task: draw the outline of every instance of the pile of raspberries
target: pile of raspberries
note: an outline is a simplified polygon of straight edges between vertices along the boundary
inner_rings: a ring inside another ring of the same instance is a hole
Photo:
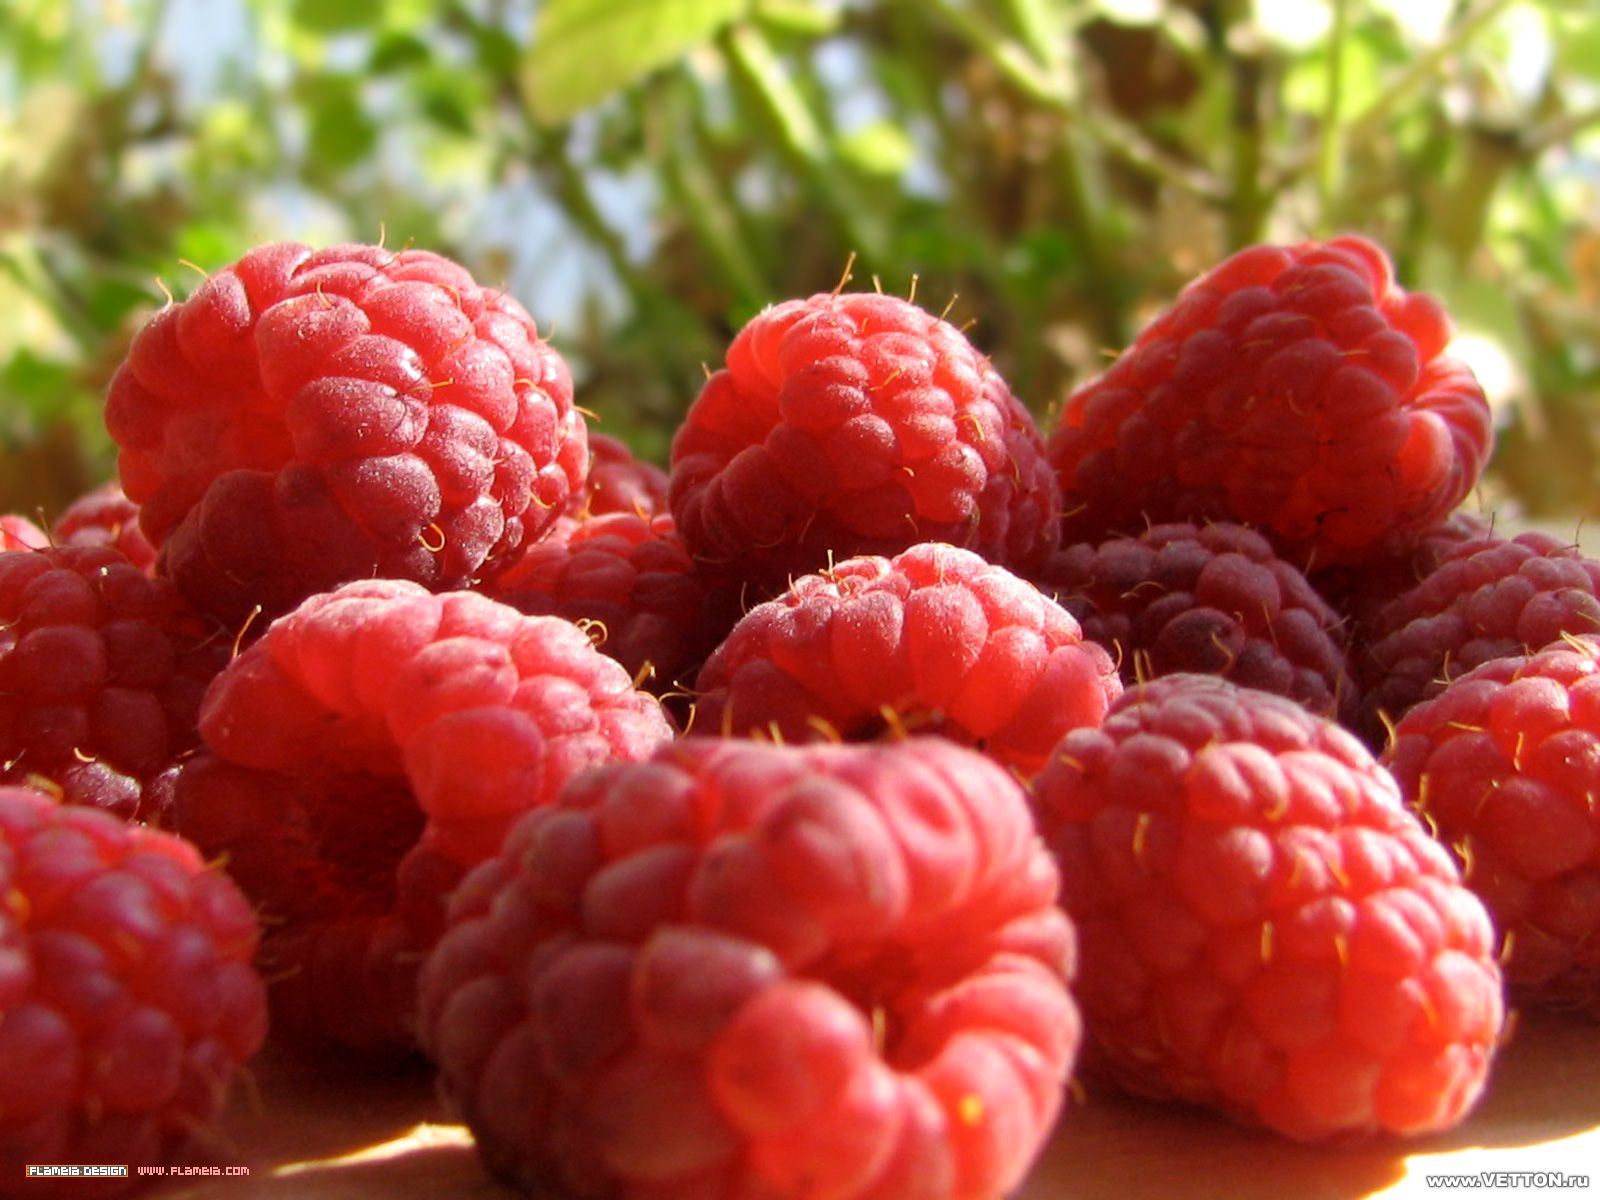
[[[590,428],[565,363],[517,302],[432,252],[259,246],[143,326],[108,391],[119,478],[63,511],[0,518],[0,1179],[33,1162],[201,1162],[234,1077],[268,1036],[290,1053],[429,1060],[491,1174],[525,1193],[595,1198],[990,1200],[1020,1186],[1062,1112],[1069,1081],[1197,1105],[1304,1142],[1428,1134],[1459,1123],[1483,1093],[1511,1003],[1600,1013],[1600,565],[1569,545],[1460,511],[1492,452],[1491,412],[1433,299],[1401,289],[1379,247],[1346,238],[1243,250],[1191,284],[1104,373],[1075,390],[1046,430],[960,330],[904,299],[840,289],[771,306],[742,328],[688,410],[664,470]]]

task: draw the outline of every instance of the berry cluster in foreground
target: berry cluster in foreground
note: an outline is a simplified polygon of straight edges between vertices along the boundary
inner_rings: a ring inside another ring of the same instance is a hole
[[[1061,1117],[1069,1082],[1188,1102],[1307,1143],[1426,1134],[1460,1123],[1486,1089],[1511,1002],[1600,1013],[1600,564],[1571,546],[1461,512],[1493,448],[1489,409],[1434,300],[1401,289],[1381,248],[1344,238],[1244,250],[1193,282],[1105,373],[1076,389],[1047,430],[963,332],[905,299],[839,290],[775,304],[741,329],[685,414],[665,470],[589,426],[566,365],[517,302],[428,251],[262,245],[155,315],[136,337],[106,401],[120,477],[59,513],[0,516],[0,974],[0,1163],[79,1160],[161,1164],[202,1153],[232,1076],[268,1034],[284,1051],[390,1064],[426,1054],[492,1176],[528,1194],[647,1200],[992,1200],[1019,1188]]]

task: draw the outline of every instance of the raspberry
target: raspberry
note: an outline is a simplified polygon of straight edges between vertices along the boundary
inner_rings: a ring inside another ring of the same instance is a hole
[[[49,546],[49,536],[31,521],[19,515],[0,515],[0,553],[21,550],[43,549]]]
[[[1489,454],[1493,428],[1484,395],[1466,366],[1441,354],[1448,337],[1446,317],[1430,297],[1402,292],[1381,249],[1359,237],[1340,237],[1326,243],[1251,247],[1191,284],[1112,367],[1071,395],[1049,447],[1064,493],[1063,543],[1101,540],[1113,532],[1135,533],[1147,523],[1214,518],[1258,526],[1298,566],[1365,562],[1405,548],[1470,493]]]
[[[574,507],[580,515],[596,517],[613,513],[624,513],[650,517],[667,511],[668,475],[659,468],[637,459],[623,442],[603,434],[589,433],[590,468],[584,487],[574,498]]]
[[[119,449],[120,478],[169,574],[192,602],[237,626],[259,604],[270,618],[343,581],[374,576],[411,579],[443,591],[488,575],[554,521],[586,474],[584,419],[573,407],[568,369],[513,298],[478,286],[463,268],[427,252],[344,245],[319,252],[294,244],[263,245],[212,277],[188,301],[163,308],[140,332],[110,386],[105,420]]]
[[[64,546],[55,549],[0,552],[0,779],[45,778],[61,789],[65,800],[105,808],[124,818],[159,816],[166,772],[178,758],[198,746],[197,715],[203,689],[227,659],[228,646],[213,627],[187,611],[169,582],[148,577],[114,549]]]
[[[256,1052],[266,1031],[263,987],[250,965],[257,934],[253,911],[236,888],[182,839],[87,809],[58,805],[38,791],[0,786],[0,1063],[0,1191],[7,1195],[92,1196],[119,1194],[133,1185],[100,1179],[19,1186],[26,1163],[115,1163],[155,1167],[184,1161],[191,1134],[206,1127],[222,1109],[235,1070]]]
[[[656,691],[680,688],[729,631],[740,615],[737,595],[711,586],[694,573],[692,561],[676,534],[671,516],[615,512],[579,520],[563,518],[549,536],[528,548],[487,590],[493,597],[525,613],[559,616],[588,627],[603,652],[617,660],[640,685]]]
[[[528,815],[509,836],[502,854],[470,874],[452,901],[450,930],[425,965],[420,989],[424,1044],[440,1065],[443,1089],[465,1116],[490,1171],[531,1195],[674,1197],[786,1196],[967,1198],[998,1197],[1017,1185],[1053,1123],[1080,1032],[1068,989],[1075,954],[1072,928],[1054,901],[1058,882],[1018,787],[998,765],[936,738],[887,746],[795,748],[691,738],[661,749],[650,762],[599,768],[572,781],[557,805]]]
[[[1079,620],[1085,636],[1113,651],[1125,683],[1178,672],[1216,673],[1238,684],[1288,696],[1324,716],[1354,719],[1359,698],[1349,680],[1338,617],[1296,568],[1276,556],[1260,533],[1232,524],[1172,524],[1153,527],[1137,537],[1118,537],[1097,545],[1082,542],[1058,551],[1033,578]]]
[[[1304,1141],[1375,1132],[1418,1134],[1458,1122],[1480,1093],[1504,1016],[1489,919],[1445,852],[1402,807],[1394,781],[1350,734],[1283,698],[1203,675],[1172,675],[1125,693],[1100,729],[1069,733],[1036,784],[1041,827],[1063,871],[1063,902],[1081,933],[1086,1060],[1101,1078],[1133,1092],[1206,1104]]]
[[[1363,681],[1370,736],[1376,740],[1381,730],[1380,714],[1396,720],[1421,700],[1439,694],[1448,681],[1492,659],[1537,650],[1563,635],[1600,632],[1600,562],[1586,557],[1575,547],[1544,533],[1528,532],[1509,540],[1491,534],[1466,540],[1444,552],[1435,571],[1380,610],[1356,666]]]
[[[875,294],[823,295],[770,307],[744,327],[729,348],[726,367],[708,380],[673,442],[670,501],[680,534],[698,561],[746,579],[762,598],[782,589],[788,577],[822,569],[831,558],[894,554],[918,542],[944,541],[966,547],[1000,564],[1026,566],[1053,548],[1059,497],[1036,424],[992,368],[954,327],[904,300]]]
[[[109,483],[75,501],[64,510],[53,526],[54,541],[63,545],[109,546],[124,555],[134,566],[147,573],[153,572],[157,555],[155,549],[144,535],[139,522],[139,507],[130,501],[117,483]]]
[[[1405,716],[1385,757],[1409,802],[1435,825],[1440,838],[1456,850],[1468,885],[1484,900],[1505,940],[1506,976],[1515,996],[1538,1006],[1581,1009],[1600,1020],[1600,733],[1600,638],[1573,636],[1531,654],[1496,658],[1458,677],[1436,697],[1414,706]]]
[[[267,923],[260,963],[271,979],[275,1024],[303,1040],[328,1039],[379,1055],[410,1049],[417,962],[442,927],[444,897],[466,869],[494,853],[518,815],[552,800],[565,780],[585,767],[617,758],[641,758],[672,734],[656,700],[633,689],[623,668],[598,653],[576,626],[555,617],[528,617],[472,592],[434,595],[412,582],[372,580],[309,599],[230,664],[207,693],[199,721],[209,752],[185,765],[175,786],[174,823],[210,855],[226,855],[233,876],[262,910]]]
[[[1109,655],[1095,643],[1083,641],[1076,620],[1027,582],[969,552],[941,544],[916,545],[892,560],[873,557],[851,559],[822,574],[799,578],[783,597],[755,607],[737,624],[697,677],[696,729],[737,735],[769,735],[791,742],[836,737],[855,742],[909,730],[939,734],[983,750],[1026,774],[1040,768],[1063,733],[1078,726],[1098,724],[1121,687]]]

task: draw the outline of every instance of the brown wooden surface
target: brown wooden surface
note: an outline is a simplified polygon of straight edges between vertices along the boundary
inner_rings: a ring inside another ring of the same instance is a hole
[[[1498,1061],[1489,1094],[1471,1118],[1453,1133],[1405,1144],[1389,1141],[1333,1148],[1302,1147],[1261,1131],[1244,1130],[1200,1111],[1099,1096],[1070,1107],[1021,1194],[1021,1200],[1146,1200],[1333,1200],[1380,1195],[1452,1195],[1424,1185],[1425,1172],[1540,1171],[1590,1175],[1591,1187],[1542,1193],[1576,1197],[1600,1194],[1600,1025],[1574,1018],[1526,1014]],[[502,1200],[510,1194],[484,1179],[465,1130],[449,1122],[425,1072],[363,1074],[336,1060],[310,1061],[271,1051],[254,1065],[254,1087],[237,1094],[206,1162],[249,1165],[251,1176],[171,1180],[149,1193],[160,1200],[356,1200],[396,1195]],[[1541,1189],[1523,1187],[1505,1194],[1537,1196]]]

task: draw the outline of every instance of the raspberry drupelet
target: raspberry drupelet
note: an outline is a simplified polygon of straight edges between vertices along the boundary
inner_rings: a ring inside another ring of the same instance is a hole
[[[1467,884],[1484,900],[1504,940],[1502,960],[1514,997],[1541,1007],[1576,1009],[1600,1020],[1600,663],[1600,637],[1566,637],[1534,653],[1493,659],[1458,677],[1436,697],[1413,706],[1400,723],[1384,761],[1391,767],[1409,803],[1433,824],[1440,839],[1456,851]]]
[[[113,481],[81,497],[66,508],[52,525],[52,538],[57,545],[107,546],[117,550],[135,566],[147,573],[153,572],[158,554],[144,534],[139,522],[139,507],[128,498],[119,485]]]
[[[1238,524],[1156,525],[1139,535],[1062,547],[1033,576],[1034,582],[1078,619],[1086,636],[1111,650],[1126,685],[1161,675],[1183,672],[1218,674],[1237,684],[1288,696],[1320,714],[1344,721],[1355,719],[1360,704],[1347,664],[1340,619],[1295,567],[1278,557],[1260,534]]]
[[[50,544],[49,536],[32,521],[17,514],[0,515],[0,552],[41,549],[47,548]]]
[[[597,517],[613,513],[626,513],[648,518],[668,512],[667,497],[669,481],[667,473],[655,465],[636,458],[626,444],[616,438],[590,431],[589,436],[590,466],[584,485],[574,498],[573,506],[580,517]]]
[[[992,367],[953,326],[904,300],[877,294],[825,294],[768,308],[742,329],[728,350],[727,365],[710,378],[673,439],[670,504],[684,543],[704,568],[747,582],[752,602],[778,593],[789,579],[854,555],[894,555],[916,543],[940,541],[962,546],[1003,565],[1022,567],[1053,549],[1059,495],[1037,425]]]
[[[1069,733],[1035,785],[1040,827],[1063,872],[1063,901],[1081,937],[1082,971],[1077,995],[1086,1020],[1085,1066],[1095,1078],[1136,1093],[1203,1104],[1307,1142],[1373,1133],[1422,1134],[1458,1123],[1482,1092],[1504,1019],[1502,984],[1485,907],[1463,884],[1448,854],[1403,807],[1395,782],[1351,734],[1286,699],[1205,675],[1171,675],[1126,692],[1099,729]]]
[[[0,1194],[8,1196],[110,1196],[131,1189],[139,1179],[24,1180],[27,1163],[112,1163],[156,1167],[194,1161],[191,1142],[219,1116],[236,1071],[261,1045],[267,1023],[263,987],[251,964],[257,937],[255,914],[234,885],[180,838],[85,808],[60,804],[31,788],[0,787],[0,1170]]]
[[[1263,530],[1283,555],[1302,568],[1364,562],[1407,548],[1470,493],[1491,451],[1492,425],[1487,401],[1467,366],[1442,354],[1449,336],[1446,317],[1433,299],[1399,289],[1382,249],[1359,237],[1338,237],[1329,242],[1246,248],[1191,284],[1110,368],[1070,396],[1048,447],[1062,484],[1063,545],[1137,531],[1148,523],[1211,519],[1247,523]]]
[[[444,591],[493,574],[516,550],[542,533],[565,508],[587,473],[586,425],[574,406],[568,369],[515,299],[478,285],[463,268],[431,252],[348,245],[321,251],[289,243],[261,246],[210,278],[191,298],[165,307],[140,331],[110,387],[105,419],[118,448],[120,480],[167,572],[191,601],[237,627],[259,604],[268,618],[344,581],[375,576],[410,579]]]
[[[624,668],[600,654],[572,623],[553,617],[529,617],[474,593],[433,594],[404,580],[354,583],[308,600],[229,664],[206,695],[199,721],[208,751],[183,766],[172,807],[177,828],[211,855],[225,855],[231,873],[265,915],[260,965],[271,980],[275,1027],[301,1041],[325,1039],[386,1057],[412,1049],[417,962],[442,927],[445,896],[468,868],[494,853],[520,814],[552,801],[564,781],[587,766],[646,756],[673,733],[655,698],[634,689]]]
[[[202,692],[227,660],[229,642],[219,627],[189,611],[169,582],[149,577],[113,548],[62,545],[51,549],[0,552],[0,777],[17,781],[33,776],[49,780],[69,802],[97,806],[125,818],[160,819],[171,768],[198,745],[197,718]]]
[[[1054,901],[1058,882],[1017,783],[996,763],[937,738],[879,746],[788,747],[688,737],[660,750],[650,761],[599,768],[570,782],[557,804],[523,818],[498,856],[469,874],[452,900],[449,931],[425,964],[421,985],[423,1043],[439,1064],[443,1090],[471,1126],[487,1169],[526,1194],[663,1200],[828,1197],[838,1200],[993,1200],[1018,1185],[1055,1120],[1080,1033],[1072,997],[1073,928]]]
[[[971,552],[942,544],[923,544],[890,559],[865,556],[840,563],[822,574],[800,577],[783,596],[751,609],[706,662],[696,681],[697,703],[692,731],[738,736],[770,736],[792,742],[835,738],[860,741],[912,732],[936,733],[986,752],[1025,774],[1039,769],[1062,734],[1075,727],[1097,724],[1122,688],[1109,653],[1083,638],[1076,620],[1033,585]]]

